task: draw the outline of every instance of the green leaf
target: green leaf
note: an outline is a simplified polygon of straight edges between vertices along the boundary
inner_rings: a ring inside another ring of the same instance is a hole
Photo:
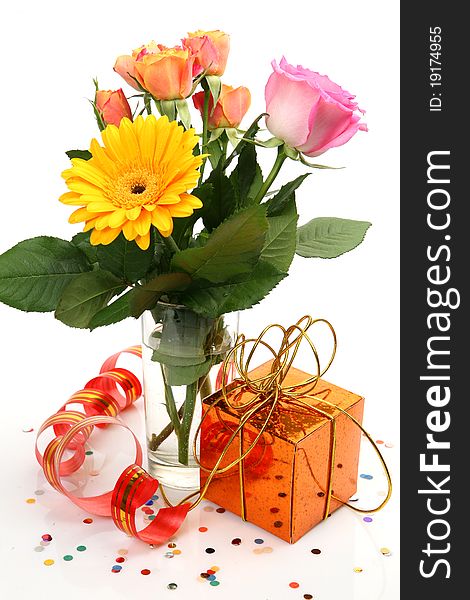
[[[209,237],[205,246],[198,248],[190,248],[175,254],[172,259],[172,269],[177,270],[182,270],[190,274],[193,279],[206,279],[212,282],[223,282],[238,274],[250,272],[257,262],[264,244],[268,225],[264,206],[255,205],[233,215],[218,227]]]
[[[213,363],[213,357],[209,357],[205,362],[196,365],[178,366],[174,366],[162,365],[164,372],[167,385],[172,386],[188,385],[197,381],[202,377],[207,375]]]
[[[237,277],[228,282],[215,284],[205,280],[194,281],[188,290],[182,295],[181,300],[187,306],[202,315],[215,318],[229,312],[248,308],[260,302],[286,275],[275,267],[261,259],[251,272]]]
[[[250,204],[250,200],[249,195],[251,187],[257,174],[257,166],[259,170],[257,161],[256,148],[251,145],[247,145],[240,154],[236,168],[231,172],[230,179],[236,194],[237,200],[237,208],[243,208]]]
[[[200,210],[199,214],[202,218],[206,228],[211,231],[217,227],[235,211],[236,207],[236,200],[235,191],[231,182],[228,177],[224,174],[221,162],[217,166],[212,172],[206,181],[204,185],[211,185],[213,190],[212,195],[212,199],[209,205],[203,206]],[[196,189],[194,191],[195,195],[197,195]]]
[[[66,156],[67,155],[69,159],[76,158],[80,158],[85,160],[89,160],[92,156],[91,152],[87,150],[83,150],[73,149],[75,150],[70,150],[66,152]]]
[[[83,328],[89,327],[92,317],[99,311],[104,308],[112,297],[122,292],[124,288],[122,281],[109,272],[100,270],[96,270],[88,273],[83,273],[78,276],[66,287],[61,296],[55,312],[55,317],[65,324],[72,327]]]
[[[53,237],[43,236],[22,241],[0,256],[0,301],[13,307],[25,311],[47,312],[55,309],[63,291],[77,275],[90,270],[85,256],[75,245],[68,241]]]
[[[297,235],[297,246],[296,253],[301,256],[307,257],[334,258],[357,247],[363,240],[367,231],[371,224],[369,222],[350,220],[332,217],[320,217],[312,220],[306,224],[298,228]]]
[[[184,99],[179,99],[175,101],[176,105],[176,109],[179,117],[185,129],[188,130],[191,126],[191,115],[189,110],[187,101]]]
[[[213,103],[212,111],[210,116],[212,116],[219,98],[222,86],[220,77],[216,75],[209,75],[205,77],[212,97]]]
[[[252,183],[248,192],[248,199],[247,204],[251,204],[255,197],[256,197],[262,186],[264,181],[263,176],[261,169],[257,163],[255,173]]]
[[[263,248],[261,258],[271,264],[282,272],[287,272],[293,259],[296,249],[298,216],[295,201],[295,192],[293,192],[290,200],[285,206],[280,214],[268,218],[268,230],[264,247]]]
[[[191,281],[191,277],[186,273],[177,272],[158,275],[147,283],[134,289],[134,293],[129,298],[131,310],[131,315],[137,318],[146,310],[151,309],[159,299],[161,295],[168,292],[181,291],[187,288]]]
[[[89,323],[88,327],[92,330],[99,327],[116,323],[125,319],[131,316],[130,298],[135,291],[131,289],[116,300],[104,308],[100,310],[94,315]]]
[[[215,141],[211,140],[207,146],[207,150],[209,154],[209,160],[213,169],[216,169],[223,154],[219,141],[216,139]]]
[[[191,237],[193,227],[200,217],[201,218],[205,211],[209,211],[212,201],[214,192],[212,184],[204,183],[191,192],[202,201],[203,205],[200,209],[196,209],[193,214],[187,217],[177,218],[173,220],[173,230],[172,237],[179,248],[184,249],[188,247]]]
[[[166,115],[170,121],[176,120],[177,111],[176,106],[176,100],[158,100],[156,103],[158,108],[161,115]]]
[[[240,154],[244,147],[254,138],[256,134],[259,130],[259,122],[263,117],[267,116],[267,113],[262,113],[254,120],[246,132],[245,131],[244,137],[229,156],[226,160],[223,166],[223,170],[226,170],[232,161],[236,156]]]
[[[294,180],[282,186],[279,192],[268,201],[266,202],[267,210],[267,216],[270,217],[281,213],[287,203],[290,201],[292,193],[298,188],[309,174],[309,172],[298,177]]]
[[[83,252],[91,265],[98,263],[98,246],[93,245],[90,243],[90,239],[91,231],[86,232],[81,232],[72,237],[71,242],[79,249]]]
[[[99,263],[101,268],[111,272],[122,280],[133,283],[143,278],[147,273],[152,263],[153,255],[152,247],[145,251],[140,249],[135,241],[127,241],[122,232],[111,244],[98,246],[97,254]]]

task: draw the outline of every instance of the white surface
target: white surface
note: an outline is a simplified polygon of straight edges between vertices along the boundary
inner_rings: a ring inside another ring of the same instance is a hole
[[[44,484],[32,452],[34,435],[21,432],[24,426],[36,427],[97,371],[102,361],[113,352],[139,341],[140,330],[134,320],[91,333],[66,328],[48,315],[23,314],[0,304],[2,398],[1,439],[2,492],[0,499],[3,525],[1,590],[6,587],[6,598],[46,597],[135,598],[134,584],[142,594],[186,598],[221,597],[272,600],[297,599],[310,592],[316,600],[395,600],[398,596],[398,386],[399,224],[398,201],[398,10],[392,2],[386,5],[368,0],[354,6],[343,0],[333,3],[301,1],[292,8],[267,2],[238,1],[235,6],[218,2],[132,5],[121,1],[94,2],[83,0],[76,7],[54,2],[12,4],[3,9],[0,36],[2,55],[2,96],[0,253],[26,237],[47,234],[69,239],[78,229],[66,223],[70,210],[56,200],[65,188],[59,172],[69,165],[64,150],[86,147],[96,130],[87,98],[93,97],[92,77],[97,75],[103,89],[126,86],[111,70],[116,56],[154,38],[171,46],[189,30],[219,28],[232,33],[232,49],[225,82],[250,87],[253,98],[249,118],[264,111],[263,90],[270,71],[269,61],[284,54],[289,61],[320,71],[357,95],[360,106],[365,107],[369,133],[359,133],[345,146],[319,157],[326,164],[348,167],[340,171],[314,171],[297,194],[301,223],[317,216],[336,216],[368,220],[373,224],[362,247],[334,261],[295,259],[290,276],[259,306],[242,316],[242,329],[252,334],[271,321],[289,323],[306,313],[330,319],[338,332],[339,352],[327,378],[366,397],[365,425],[375,439],[391,440],[396,446],[386,451],[396,488],[391,503],[368,524],[344,508],[292,547],[229,514],[195,513],[177,537],[182,554],[170,560],[163,558],[163,549],[151,550],[123,536],[108,520],[98,518],[92,526],[82,525],[83,514]],[[196,581],[198,573],[214,564],[221,566],[218,589]],[[109,573],[118,548],[129,547],[129,559],[120,575]],[[374,474],[374,480],[360,482],[376,493],[382,489],[377,466],[369,464],[361,471]],[[275,551],[271,554],[253,555],[254,537],[262,537]],[[60,557],[81,542],[90,549],[67,564]],[[33,550],[44,532],[55,538],[46,551],[36,554]],[[290,162],[279,182],[288,181],[305,170]],[[34,506],[23,501],[41,487],[47,490]],[[385,559],[377,550],[388,545],[394,555]],[[241,547],[230,546],[231,537],[244,538]],[[42,564],[48,556],[59,559],[51,568]],[[205,546],[217,547],[216,555],[204,555]],[[170,592],[165,587],[173,579],[180,587]],[[205,535],[196,531],[200,523],[210,527]],[[153,574],[145,578],[139,572],[148,566]],[[312,546],[323,549],[320,556],[310,554]],[[289,581],[299,581],[299,589],[288,588]],[[266,150],[265,166],[275,157]],[[352,573],[355,566],[364,567],[363,574]]]

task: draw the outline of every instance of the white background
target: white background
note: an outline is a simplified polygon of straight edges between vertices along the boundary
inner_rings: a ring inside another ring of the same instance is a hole
[[[297,194],[301,224],[316,216],[338,216],[373,222],[361,247],[335,260],[295,258],[290,275],[261,305],[242,315],[242,329],[252,334],[272,321],[289,324],[306,313],[331,320],[338,334],[338,355],[328,375],[332,381],[366,397],[365,425],[375,439],[393,440],[395,456],[388,454],[394,479],[398,483],[399,290],[398,107],[398,6],[365,0],[359,3],[303,1],[280,3],[239,0],[235,3],[185,1],[133,3],[120,1],[28,2],[3,7],[0,34],[2,62],[0,196],[0,254],[24,238],[45,234],[70,239],[79,229],[66,223],[71,209],[57,202],[65,187],[59,173],[69,165],[64,150],[87,147],[97,130],[88,98],[93,98],[92,77],[98,77],[102,89],[123,88],[130,96],[132,92],[112,69],[116,56],[153,39],[171,47],[188,31],[199,29],[223,29],[233,36],[225,83],[249,86],[253,102],[245,124],[264,110],[264,86],[271,71],[270,61],[285,55],[288,61],[322,72],[357,96],[370,132],[359,132],[346,146],[331,150],[316,161],[347,168],[337,171],[314,171]],[[140,341],[139,324],[132,320],[92,333],[67,328],[49,315],[25,314],[0,304],[0,365],[2,381],[1,449],[2,477],[2,520],[13,540],[21,526],[19,504],[36,488],[23,479],[26,473],[37,473],[30,440],[20,431],[24,426],[36,427],[75,390],[80,388],[109,354]],[[394,562],[387,563],[385,584],[355,590],[354,599],[398,599],[397,577],[398,531],[398,494],[396,490],[382,525],[395,545]],[[34,557],[29,546],[10,554],[11,573],[20,577]],[[280,183],[291,180],[306,169],[290,161],[281,174]],[[36,590],[39,580],[32,575],[27,593],[10,591],[8,598],[22,598]],[[276,151],[265,150],[263,164],[269,167]],[[235,598],[237,589],[224,587],[224,598]],[[343,600],[346,596],[314,596],[316,600]],[[74,598],[70,579],[61,590]],[[288,587],[285,597],[303,597]],[[57,597],[54,586],[48,588],[47,597]]]

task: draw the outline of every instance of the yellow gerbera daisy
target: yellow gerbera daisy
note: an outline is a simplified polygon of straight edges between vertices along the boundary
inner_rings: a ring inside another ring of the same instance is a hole
[[[64,204],[80,206],[69,218],[70,223],[85,222],[84,232],[93,229],[89,241],[94,245],[111,243],[122,231],[126,239],[136,241],[140,248],[147,249],[150,243],[150,229],[153,224],[164,237],[171,235],[173,228],[173,218],[188,216],[203,205],[200,200],[187,192],[196,186],[200,175],[198,170],[204,157],[193,155],[192,151],[199,139],[193,129],[186,131],[174,121],[170,122],[166,116],[157,118],[151,115],[144,119],[141,115],[133,122],[123,117],[119,126],[109,125],[102,131],[103,147],[94,138],[90,145],[91,158],[87,160],[76,158],[71,159],[72,167],[61,173],[70,191],[59,197]]]

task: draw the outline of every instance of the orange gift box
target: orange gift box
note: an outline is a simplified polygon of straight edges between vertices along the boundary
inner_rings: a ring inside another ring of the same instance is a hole
[[[240,380],[227,386],[226,393],[231,405],[226,402],[221,390],[204,399],[200,443],[201,489],[223,452],[223,458],[205,493],[205,498],[257,525],[290,543],[294,543],[313,527],[345,503],[356,491],[361,430],[348,415],[362,423],[364,398],[319,378],[314,391],[301,397],[302,404],[282,402],[282,393],[271,414],[269,404],[254,413],[237,434],[232,443],[227,442],[239,425],[245,411],[236,407],[245,404],[254,396],[248,389],[240,391]],[[294,386],[310,378],[309,374],[291,366],[284,379],[282,386]],[[269,374],[272,365],[271,361],[249,372],[252,381]],[[239,457],[249,449],[265,424],[265,429],[257,442],[241,462]],[[224,471],[231,462],[237,463]]]

